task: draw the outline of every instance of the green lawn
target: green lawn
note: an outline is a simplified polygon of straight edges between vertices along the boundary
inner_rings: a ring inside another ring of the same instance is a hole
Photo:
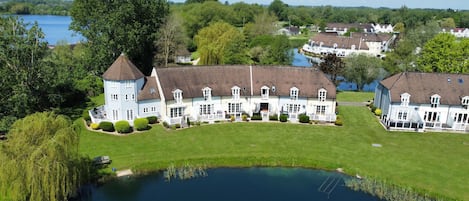
[[[462,200],[469,200],[469,192],[467,188],[469,177],[469,135],[441,133],[410,133],[386,132],[366,107],[341,106],[339,111],[344,118],[344,127],[319,125],[280,123],[221,123],[178,130],[165,130],[159,125],[154,126],[149,132],[122,136],[116,136],[88,131],[82,127],[81,136],[80,151],[87,156],[109,155],[113,161],[111,166],[119,169],[148,170],[163,169],[172,164],[179,165],[187,163],[195,165],[203,164],[214,167],[219,166],[299,166],[334,170],[340,166],[350,175],[359,174],[366,177],[373,177],[396,184],[410,187],[436,195],[441,195]],[[372,143],[382,144],[381,148],[373,147]]]
[[[337,101],[350,102],[365,102],[374,98],[374,92],[362,92],[344,91],[339,91],[341,92],[337,92]]]

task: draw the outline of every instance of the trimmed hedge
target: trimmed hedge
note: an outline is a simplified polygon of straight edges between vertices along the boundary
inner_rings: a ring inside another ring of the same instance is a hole
[[[91,123],[90,126],[91,129],[95,130],[99,129],[99,124],[95,123]]]
[[[382,110],[378,108],[377,108],[374,113],[375,113],[376,116],[381,116],[382,112]]]
[[[281,114],[279,118],[280,122],[287,122],[288,118],[288,115],[286,114]]]
[[[146,117],[148,120],[148,124],[153,124],[158,123],[158,119],[157,116],[150,116]]]
[[[112,122],[104,121],[103,121],[99,123],[99,128],[103,130],[104,131],[110,132],[114,132],[115,131],[114,126]]]
[[[259,114],[253,114],[251,118],[251,120],[262,120],[262,116]]]
[[[343,124],[343,121],[341,116],[339,115],[337,115],[336,118],[335,125],[340,126],[344,125]]]
[[[276,114],[269,116],[269,120],[272,121],[278,121],[278,115]]]
[[[128,121],[124,120],[120,120],[122,121],[117,121],[115,124],[115,130],[119,133],[127,133],[131,132],[131,129],[129,124]]]
[[[141,131],[149,129],[148,128],[149,120],[146,118],[138,118],[134,120],[134,127],[137,131]]]
[[[309,123],[310,117],[305,114],[300,114],[299,117],[299,122],[302,123]]]

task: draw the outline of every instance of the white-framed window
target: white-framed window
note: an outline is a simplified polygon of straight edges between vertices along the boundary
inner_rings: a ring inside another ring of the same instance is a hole
[[[298,99],[299,89],[295,87],[291,87],[293,88],[290,88],[290,96],[291,100],[296,100]]]
[[[128,88],[132,88],[133,86],[133,82],[130,80],[126,80],[125,83],[125,87]]]
[[[268,99],[269,97],[269,88],[267,86],[263,86],[262,88],[261,86],[261,95],[262,99]]]
[[[184,113],[184,108],[182,107],[177,107],[175,108],[170,108],[170,116],[171,118],[178,117],[182,117]]]
[[[109,84],[111,88],[117,88],[119,86],[119,82],[114,81],[110,81]]]
[[[143,112],[146,113],[150,112],[149,111],[149,108],[143,108]]]
[[[440,120],[440,112],[436,112],[426,111],[424,115],[424,120],[428,122],[439,122]]]
[[[128,101],[129,99],[129,95],[127,94],[125,94],[125,100]]]
[[[131,94],[131,100],[135,100],[135,94]]]
[[[441,96],[440,96],[437,94],[433,95],[432,95],[430,99],[430,103],[432,108],[437,108],[439,106],[440,102]]]
[[[214,105],[212,104],[203,104],[199,106],[199,115],[204,115],[211,114],[213,113],[213,109]]]
[[[242,103],[228,103],[228,113],[231,114],[239,114],[241,113]]]
[[[182,103],[183,96],[182,91],[183,90],[177,89],[172,92],[173,94],[174,100],[177,101],[175,102],[179,104]]]
[[[403,106],[407,107],[409,105],[410,99],[410,94],[406,93],[402,93],[404,94],[401,94],[401,106]]]
[[[316,114],[325,115],[326,110],[326,106],[322,105],[318,105],[317,107],[316,105]]]
[[[318,90],[318,99],[321,103],[322,102],[326,101],[327,95],[327,90],[323,88],[322,88]]]
[[[208,87],[206,87],[202,89],[204,100],[209,101],[211,100],[211,95],[212,89]]]
[[[127,110],[127,120],[133,120],[133,110]]]
[[[151,112],[156,112],[156,107],[154,106],[151,107]]]
[[[233,100],[239,100],[240,96],[240,87],[236,86],[235,86],[231,88],[232,96]]]
[[[299,104],[288,104],[287,107],[287,111],[289,114],[294,113],[298,113],[300,110],[301,105]]]
[[[469,96],[466,96],[462,98],[461,101],[462,106],[467,109],[469,108]]]
[[[403,121],[407,121],[408,117],[408,111],[404,110],[399,110],[398,112],[397,119]]]
[[[116,101],[118,100],[118,94],[111,94],[111,100]]]
[[[113,120],[118,120],[118,110],[112,110],[113,116]]]
[[[469,118],[469,114],[467,113],[455,113],[454,118],[455,123],[468,123],[469,121],[468,122]]]

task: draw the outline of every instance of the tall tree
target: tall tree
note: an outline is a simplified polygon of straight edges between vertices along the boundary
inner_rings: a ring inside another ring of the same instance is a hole
[[[88,40],[87,44],[92,52],[92,57],[93,65],[102,72],[123,52],[145,73],[149,73],[152,67],[154,55],[156,51],[154,44],[158,37],[157,33],[169,13],[169,5],[166,0],[144,1],[139,0],[119,1],[85,0],[74,0],[71,12],[72,22],[70,26],[71,29],[78,32]]]
[[[200,59],[199,63],[202,65],[206,65],[225,64],[225,59],[226,55],[227,47],[235,43],[239,43],[243,44],[244,40],[243,35],[233,26],[227,23],[223,22],[218,22],[212,24],[209,26],[200,30],[198,34],[194,37],[197,44],[200,55]]]
[[[320,63],[319,68],[321,71],[327,74],[331,77],[332,82],[337,85],[337,77],[341,75],[342,75],[343,72],[345,67],[345,63],[343,62],[341,58],[337,57],[336,54],[328,54],[323,58],[323,62]]]
[[[172,13],[167,19],[163,26],[160,29],[158,33],[159,36],[156,42],[156,46],[159,47],[158,52],[156,56],[156,63],[165,67],[167,67],[170,60],[174,58],[178,48],[186,48],[185,41],[186,41],[182,24],[182,19],[178,14]]]
[[[258,36],[265,35],[269,35],[274,34],[276,28],[275,24],[278,20],[276,16],[266,11],[264,11],[254,16],[254,21],[253,23],[249,23],[244,26],[244,33],[246,36],[248,40],[252,40],[254,38]]]
[[[288,20],[288,17],[286,15],[286,10],[288,6],[288,5],[283,2],[280,0],[273,0],[269,6],[268,8],[269,12],[271,12],[275,14],[280,20],[284,21]]]
[[[363,90],[365,84],[368,84],[380,77],[381,67],[381,59],[363,54],[356,54],[346,58],[345,61],[346,66],[344,70],[344,77],[347,81],[355,83],[359,91]]]
[[[421,70],[427,72],[439,72],[460,73],[464,73],[469,72],[469,68],[467,51],[468,45],[467,39],[461,39],[461,42],[457,42],[455,36],[451,34],[447,33],[441,33],[436,36],[432,39],[428,41],[425,45],[422,50],[421,56],[418,60],[418,65]]]
[[[75,192],[82,179],[87,178],[87,174],[86,167],[78,154],[78,135],[70,119],[63,116],[58,116],[52,113],[36,113],[14,123],[11,130],[8,134],[8,141],[1,144],[0,151],[0,199],[5,200],[28,201],[45,201],[43,200],[56,201],[65,200]]]

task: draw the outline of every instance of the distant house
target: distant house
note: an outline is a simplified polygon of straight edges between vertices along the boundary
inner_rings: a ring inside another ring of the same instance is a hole
[[[382,110],[381,121],[388,128],[392,130],[408,130],[423,131],[431,129],[434,130],[445,130],[469,132],[469,74],[463,74],[423,73],[411,72],[407,72],[394,75],[380,82],[375,91],[374,105]]]
[[[277,34],[282,35],[292,36],[299,35],[301,33],[299,27],[294,26],[290,26],[288,27],[282,28],[277,31]]]
[[[384,24],[382,25],[378,24],[356,23],[328,23],[326,27],[325,28],[325,32],[328,33],[336,33],[339,35],[343,35],[348,32],[352,32],[371,33],[394,33],[393,26],[390,24]]]
[[[192,56],[190,52],[186,49],[184,48],[178,49],[175,56],[175,63],[183,64],[190,63],[191,63],[191,56]]]
[[[469,38],[469,28],[456,28],[452,29],[449,29],[449,31],[445,30],[447,29],[442,29],[442,32],[445,33],[449,33],[459,38]]]
[[[397,35],[382,34],[370,33],[353,33],[349,36],[341,36],[335,33],[318,33],[309,40],[307,44],[303,45],[302,50],[307,53],[319,56],[322,55],[335,54],[339,57],[346,57],[354,53],[364,53],[373,56],[379,57],[383,57],[385,52],[389,50],[389,44],[392,44],[397,37]]]
[[[154,68],[150,76],[144,76],[128,59],[125,55],[121,55],[103,75],[105,98],[105,105],[89,110],[93,122],[126,120],[130,122],[139,117],[156,116],[170,124],[179,124],[184,125],[187,120],[212,122],[233,117],[239,121],[243,114],[251,116],[255,114],[260,115],[262,119],[268,121],[270,116],[287,114],[290,121],[298,121],[298,114],[306,114],[313,120],[332,122],[336,120],[336,87],[322,72],[312,68],[281,66],[194,66],[163,68]]]

